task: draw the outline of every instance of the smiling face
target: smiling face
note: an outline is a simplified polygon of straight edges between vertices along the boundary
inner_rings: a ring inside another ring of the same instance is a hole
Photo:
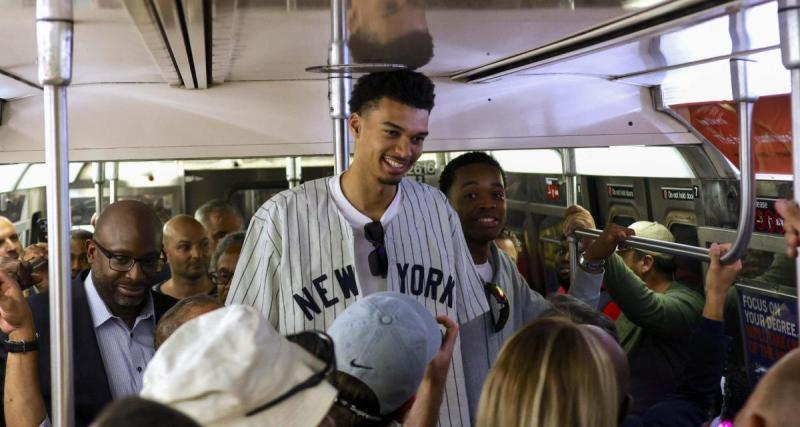
[[[465,237],[469,241],[480,243],[490,242],[499,236],[506,223],[506,212],[505,189],[501,171],[494,166],[483,163],[474,163],[458,168],[448,194],[448,199],[458,214],[461,222]]]
[[[355,137],[355,154],[351,169],[357,171],[358,175],[363,178],[376,180],[384,185],[397,185],[422,153],[424,141],[428,134],[428,126],[429,112],[423,109],[418,109],[384,97],[379,100],[376,106],[364,108],[362,114],[355,113],[351,115],[349,122],[350,130]]]
[[[111,269],[112,259],[122,260],[131,257],[152,265],[160,256],[162,252],[160,222],[152,209],[138,202],[126,200],[112,204],[105,209],[98,220],[93,242],[88,241],[87,254],[91,267],[92,280],[100,296],[113,314],[118,315],[142,304],[149,290],[155,283],[158,277],[157,273],[149,273],[142,269],[142,262],[136,261],[128,272]]]

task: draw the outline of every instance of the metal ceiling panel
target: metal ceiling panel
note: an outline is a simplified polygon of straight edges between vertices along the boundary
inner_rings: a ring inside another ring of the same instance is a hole
[[[194,65],[191,59],[191,51],[188,47],[188,42],[185,31],[186,24],[182,9],[179,9],[180,5],[180,0],[151,0],[157,14],[167,43],[168,44],[174,61],[184,86],[187,88],[197,88],[197,78],[195,75]]]
[[[211,67],[211,77],[215,83],[221,83],[225,81],[229,74],[234,50],[236,43],[238,19],[238,15],[237,11],[238,3],[236,0],[222,0],[220,1],[214,1],[211,6],[212,33],[211,50],[212,54]]]
[[[176,65],[173,59],[171,51],[165,41],[165,37],[158,17],[152,3],[148,1],[138,0],[124,0],[124,4],[128,11],[150,53],[158,66],[165,81],[171,85],[178,86],[182,84],[181,76],[177,73]]]

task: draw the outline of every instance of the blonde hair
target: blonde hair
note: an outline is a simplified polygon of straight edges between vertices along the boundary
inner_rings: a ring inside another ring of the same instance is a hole
[[[516,333],[504,346],[484,385],[479,404],[477,420],[477,427],[511,426],[532,427],[557,427],[570,426],[593,427],[612,427],[618,425],[618,387],[613,363],[597,339],[588,329],[563,318],[552,317],[539,319]]]

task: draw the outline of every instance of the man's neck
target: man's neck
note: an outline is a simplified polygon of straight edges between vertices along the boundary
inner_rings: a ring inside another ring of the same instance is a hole
[[[488,262],[491,251],[490,246],[492,242],[491,241],[485,242],[481,242],[477,241],[467,240],[467,245],[475,265],[479,265]]]
[[[161,286],[161,292],[174,298],[179,299],[183,299],[192,296],[204,293],[208,293],[212,288],[212,284],[209,278],[204,276],[196,280],[193,280],[179,276],[174,275]]]
[[[664,276],[654,274],[652,277],[648,277],[645,281],[647,287],[654,292],[664,294],[670,288],[672,281]]]
[[[346,171],[341,178],[341,185],[342,191],[349,202],[359,211],[374,221],[379,221],[397,193],[397,185],[389,185],[383,184],[371,177],[365,176],[354,163],[352,168]]]

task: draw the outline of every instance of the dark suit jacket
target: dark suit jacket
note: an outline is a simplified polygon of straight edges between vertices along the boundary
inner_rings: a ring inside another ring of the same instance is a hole
[[[88,270],[81,273],[72,285],[73,353],[73,373],[75,416],[76,426],[88,426],[107,403],[112,400],[108,380],[95,333],[88,299],[83,282],[89,274]],[[28,299],[34,318],[36,329],[39,334],[39,352],[38,369],[40,387],[49,413],[52,396],[50,384],[50,359],[49,300],[47,293],[33,295]],[[178,301],[171,297],[151,291],[156,321]],[[0,380],[4,385],[6,353],[0,347]],[[3,416],[1,425],[5,425],[4,413],[0,404],[0,412]],[[0,332],[0,338],[6,339],[5,335]],[[0,396],[4,393],[0,387]]]

